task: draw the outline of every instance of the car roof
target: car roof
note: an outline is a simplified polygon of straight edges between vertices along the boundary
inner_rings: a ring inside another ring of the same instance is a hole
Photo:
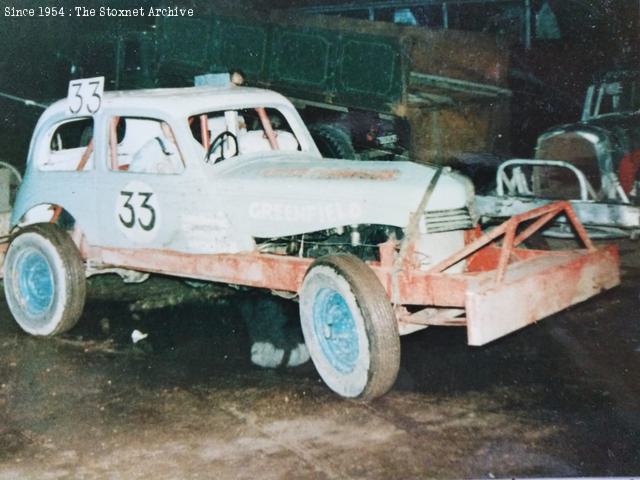
[[[101,108],[113,110],[135,107],[144,109],[165,110],[173,115],[189,115],[199,111],[215,110],[219,107],[238,105],[256,106],[261,105],[278,105],[289,104],[285,97],[273,91],[257,88],[233,86],[216,87],[206,86],[196,87],[146,89],[119,91],[104,91]],[[47,110],[48,115],[68,111],[68,105],[66,97],[54,103]]]

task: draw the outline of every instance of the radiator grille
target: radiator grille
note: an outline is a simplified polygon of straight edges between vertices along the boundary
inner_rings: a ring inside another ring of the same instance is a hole
[[[466,208],[461,208],[459,209],[455,209],[428,211],[425,214],[426,227],[427,233],[434,233],[473,228],[474,224],[468,209]]]

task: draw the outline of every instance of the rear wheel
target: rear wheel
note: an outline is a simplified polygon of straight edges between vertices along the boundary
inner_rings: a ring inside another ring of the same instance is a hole
[[[384,289],[371,269],[354,255],[336,255],[323,257],[315,261],[308,270],[300,291],[300,312],[303,332],[310,355],[320,375],[328,386],[341,396],[368,400],[381,396],[391,388],[397,376],[400,359],[400,344],[395,315]]]
[[[15,319],[22,329],[31,334],[39,336],[52,336],[68,330],[76,324],[84,307],[86,287],[84,266],[78,250],[68,234],[55,225],[42,223],[28,227],[19,232],[13,239],[6,254],[4,265],[4,289],[9,308]]]

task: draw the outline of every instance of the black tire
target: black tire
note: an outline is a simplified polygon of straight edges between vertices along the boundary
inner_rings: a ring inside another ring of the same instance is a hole
[[[393,386],[398,373],[400,362],[400,344],[396,318],[386,292],[374,273],[367,265],[355,256],[347,254],[321,257],[310,266],[300,290],[300,312],[303,334],[312,360],[321,377],[332,390],[343,397],[370,400],[383,395]]]
[[[308,127],[311,135],[317,146],[322,156],[326,158],[353,159],[357,158],[349,133],[345,128],[337,124],[328,124],[319,123],[313,124]]]
[[[71,329],[79,319],[84,307],[86,292],[85,269],[79,252],[69,235],[54,224],[44,223],[30,226],[20,231],[11,241],[4,262],[4,291],[10,311],[21,328],[32,335],[41,336],[53,336]]]

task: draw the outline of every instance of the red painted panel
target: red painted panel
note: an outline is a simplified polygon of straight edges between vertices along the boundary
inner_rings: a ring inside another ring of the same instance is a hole
[[[466,295],[466,308],[468,343],[477,346],[482,345],[593,296],[605,289],[612,288],[620,283],[618,250],[613,246],[592,251],[575,251],[563,256],[555,256],[543,255],[513,264],[508,269],[503,282],[496,286],[491,273],[484,273],[475,285],[471,285]]]

